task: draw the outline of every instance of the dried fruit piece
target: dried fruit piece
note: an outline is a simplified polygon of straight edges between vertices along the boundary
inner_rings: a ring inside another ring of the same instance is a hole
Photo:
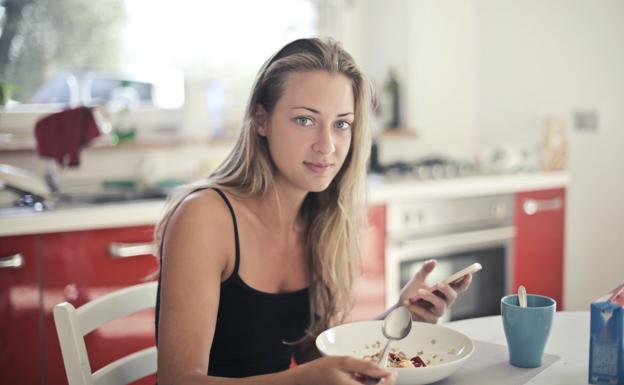
[[[414,366],[415,367],[425,367],[427,366],[424,362],[420,357],[421,356],[415,356],[410,359],[410,360]]]

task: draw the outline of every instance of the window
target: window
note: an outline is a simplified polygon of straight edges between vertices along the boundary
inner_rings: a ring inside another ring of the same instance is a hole
[[[190,125],[219,124],[226,127],[239,126],[252,82],[258,69],[269,55],[291,39],[318,35],[317,4],[314,0],[233,0],[211,1],[181,0],[45,0],[4,0],[0,5],[0,83],[12,92],[4,111],[38,108],[51,104],[57,106],[106,103],[113,89],[123,81],[137,90],[142,103],[160,108],[180,108],[185,109],[183,123]]]

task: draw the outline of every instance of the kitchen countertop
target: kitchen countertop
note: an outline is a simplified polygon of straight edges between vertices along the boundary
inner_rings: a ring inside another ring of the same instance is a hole
[[[570,179],[568,172],[538,172],[533,173],[506,175],[490,175],[432,180],[421,181],[417,180],[386,181],[374,178],[369,181],[370,192],[369,203],[383,203],[388,201],[411,200],[448,199],[475,196],[482,196],[567,187]]]
[[[490,195],[566,187],[570,179],[567,172],[550,172],[511,175],[476,176],[472,177],[422,181],[416,180],[385,181],[374,177],[369,178],[370,204],[378,204],[400,200],[449,199],[462,197]],[[0,214],[0,236],[6,236],[95,229],[154,224],[158,221],[165,204],[165,200],[150,200],[107,204],[66,207],[44,212],[25,212]]]
[[[0,236],[20,235],[97,229],[155,224],[160,216],[165,203],[165,200],[151,200],[84,206],[66,207],[48,211],[21,213],[10,215],[0,215]]]

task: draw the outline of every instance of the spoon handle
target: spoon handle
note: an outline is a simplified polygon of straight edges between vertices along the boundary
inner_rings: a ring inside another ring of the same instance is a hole
[[[392,340],[388,339],[381,354],[377,360],[376,365],[382,368],[386,367],[384,366],[386,361],[385,357],[391,341]],[[367,377],[362,384],[367,385],[375,385],[379,383],[380,379],[378,378],[371,377]]]
[[[380,356],[377,361],[377,365],[382,368],[385,367],[385,363],[386,361],[385,356],[386,358],[387,351],[390,345],[391,340],[389,339],[388,339]]]
[[[524,286],[522,285],[520,285],[518,289],[518,294],[519,302],[520,306],[524,308],[527,307],[527,299],[526,290]]]

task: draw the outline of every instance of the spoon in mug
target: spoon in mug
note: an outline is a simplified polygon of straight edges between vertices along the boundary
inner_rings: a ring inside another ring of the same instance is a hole
[[[527,296],[525,287],[522,285],[521,284],[518,288],[518,296],[520,307],[526,308],[527,306]]]
[[[400,306],[393,310],[385,317],[382,328],[382,333],[388,339],[381,354],[377,360],[377,365],[383,368],[385,365],[387,352],[391,341],[394,340],[400,340],[406,337],[411,330],[412,324],[412,320],[410,311],[406,307]],[[368,377],[364,382],[365,385],[372,385],[378,383],[380,379]]]

